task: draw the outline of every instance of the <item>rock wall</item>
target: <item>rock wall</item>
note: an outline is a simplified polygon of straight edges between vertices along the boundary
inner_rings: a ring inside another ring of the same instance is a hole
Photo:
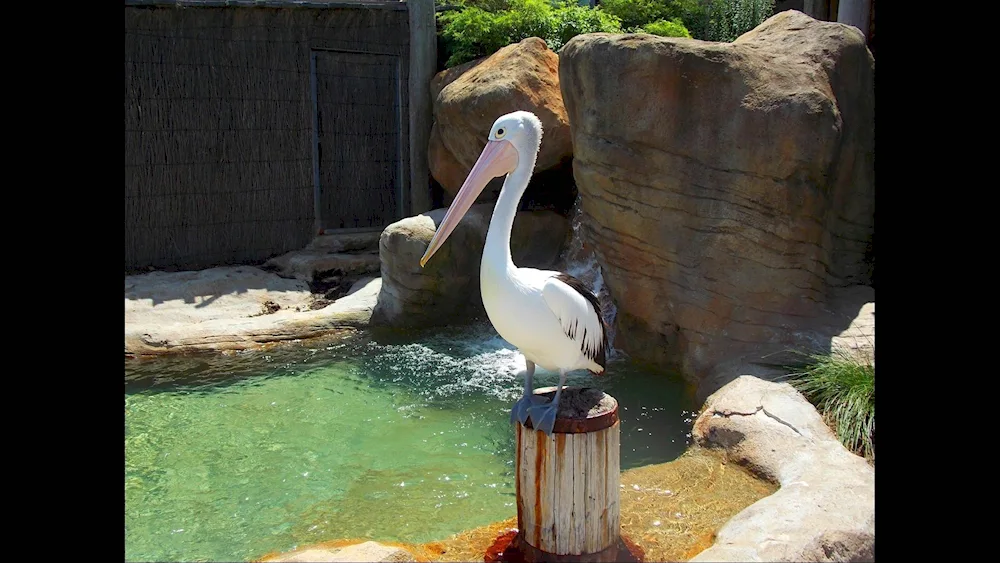
[[[824,316],[833,289],[868,282],[864,250],[874,228],[874,61],[857,28],[819,21],[797,11],[780,12],[731,44],[641,35],[587,34],[572,39],[560,53],[560,81],[572,131],[575,179],[580,193],[586,235],[601,262],[606,283],[618,307],[618,345],[638,360],[677,367],[694,380],[706,377],[718,363],[741,355],[759,358],[770,351],[817,340],[813,335],[803,338],[816,324],[831,325]],[[840,331],[854,318],[848,314]]]

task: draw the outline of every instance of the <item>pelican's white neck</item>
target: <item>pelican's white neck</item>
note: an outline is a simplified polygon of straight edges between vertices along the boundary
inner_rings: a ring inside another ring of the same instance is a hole
[[[506,176],[505,180],[494,209],[486,238],[481,268],[481,277],[492,273],[499,273],[505,270],[512,271],[514,267],[510,247],[511,233],[518,206],[530,180],[537,156],[538,145],[527,149],[518,146],[519,159],[518,164],[514,170]]]

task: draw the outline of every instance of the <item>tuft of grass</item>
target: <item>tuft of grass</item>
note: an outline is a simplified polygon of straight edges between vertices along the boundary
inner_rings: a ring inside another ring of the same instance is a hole
[[[806,397],[824,417],[834,430],[842,444],[850,450],[874,463],[875,453],[874,441],[875,427],[875,369],[870,357],[846,350],[839,350],[830,354],[820,355],[808,355],[804,366],[789,375],[788,382]]]

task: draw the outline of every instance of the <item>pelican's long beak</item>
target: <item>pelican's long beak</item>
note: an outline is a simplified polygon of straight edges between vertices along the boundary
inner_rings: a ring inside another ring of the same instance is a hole
[[[421,268],[442,245],[475,201],[485,187],[493,178],[506,175],[516,168],[518,161],[518,152],[510,142],[505,140],[490,140],[473,167],[437,229],[420,261]]]

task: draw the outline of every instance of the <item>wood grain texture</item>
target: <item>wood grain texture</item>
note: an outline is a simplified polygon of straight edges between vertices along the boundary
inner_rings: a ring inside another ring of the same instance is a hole
[[[616,421],[612,426],[588,433],[555,433],[551,436],[517,424],[517,487],[518,525],[525,542],[542,551],[559,555],[576,555],[596,553],[615,545],[619,541],[620,520],[619,513],[620,461],[620,423]]]

